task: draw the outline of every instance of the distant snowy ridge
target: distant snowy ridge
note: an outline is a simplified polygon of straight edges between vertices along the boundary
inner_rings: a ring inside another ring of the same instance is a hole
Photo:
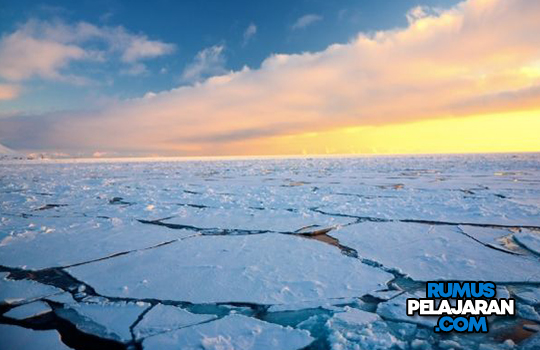
[[[0,145],[0,155],[19,155],[19,153],[1,144]]]

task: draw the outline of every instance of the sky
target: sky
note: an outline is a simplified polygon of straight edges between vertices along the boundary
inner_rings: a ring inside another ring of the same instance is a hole
[[[28,1],[0,0],[0,145],[23,153],[43,153],[54,156],[217,156],[221,155],[443,153],[540,151],[540,2],[527,0],[406,0],[190,1]]]

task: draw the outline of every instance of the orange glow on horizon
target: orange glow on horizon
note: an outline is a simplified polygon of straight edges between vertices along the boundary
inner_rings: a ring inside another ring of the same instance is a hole
[[[320,154],[405,154],[452,153],[489,153],[512,152],[540,152],[540,110],[533,110],[455,118],[436,119],[389,125],[352,127],[259,139],[231,145],[229,151],[233,154],[249,155]]]

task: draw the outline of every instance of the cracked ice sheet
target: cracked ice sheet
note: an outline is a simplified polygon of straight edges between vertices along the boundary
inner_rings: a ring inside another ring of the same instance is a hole
[[[423,190],[409,189],[405,188],[400,190],[393,190],[392,197],[384,197],[384,192],[375,192],[376,196],[365,198],[345,197],[332,194],[327,195],[323,198],[324,202],[318,209],[328,213],[381,218],[389,220],[421,220],[460,223],[486,224],[516,226],[540,226],[540,206],[535,206],[516,203],[507,199],[490,196],[465,196],[459,191],[447,191],[439,189]]]
[[[540,282],[540,262],[533,257],[513,255],[486,247],[461,233],[458,227],[392,222],[382,223],[365,222],[332,231],[328,234],[339,240],[341,244],[357,250],[359,257],[378,262],[388,268],[394,268],[417,281],[448,280],[485,280],[497,282]]]
[[[147,338],[143,342],[143,350],[150,350],[158,349],[163,350],[171,349],[194,350],[204,349],[211,350],[231,349],[240,350],[293,350],[303,348],[310,344],[313,340],[308,331],[295,329],[274,324],[241,315],[230,315],[218,320]]]
[[[132,336],[130,327],[136,322],[141,313],[150,307],[150,304],[141,302],[135,303],[114,303],[92,304],[83,303],[71,305],[66,308],[54,310],[58,316],[66,320],[75,325],[80,331],[100,337],[122,342],[128,342],[132,340]]]
[[[522,229],[514,234],[514,239],[522,246],[534,253],[540,255],[540,232],[534,232],[531,230],[526,229]]]
[[[186,240],[151,250],[143,251],[68,269],[73,276],[91,285],[102,295],[111,296],[185,301],[196,303],[239,302],[266,304],[282,304],[325,299],[357,297],[381,288],[394,276],[380,270],[363,264],[358,260],[345,256],[335,247],[301,237],[277,234],[262,234],[245,236],[204,236]]]
[[[171,331],[185,327],[209,321],[215,319],[216,315],[200,314],[195,314],[178,307],[169,305],[158,304],[149,310],[140,322],[133,328],[134,334],[136,339],[141,339],[150,336]]]
[[[0,324],[0,339],[2,348],[8,350],[12,349],[21,350],[34,350],[37,348],[41,350],[69,350],[70,348],[61,342],[60,336],[57,332],[52,330],[44,331],[36,331],[16,326]]]
[[[53,310],[48,306],[48,304],[42,301],[36,301],[31,303],[22,305],[12,309],[3,315],[13,319],[21,320],[25,319],[39,316],[47,313]]]
[[[28,280],[16,280],[6,279],[7,273],[0,273],[0,304],[8,304],[13,305],[31,301],[56,294],[61,293],[61,290],[51,286]]]
[[[186,237],[196,234],[192,231],[180,230],[170,230],[163,227],[142,224],[134,220],[128,219],[99,219],[78,217],[80,218],[56,218],[47,220],[54,229],[51,233],[33,232],[28,232],[4,238],[0,244],[0,265],[34,270],[52,267],[61,267],[107,257],[117,253],[145,248],[169,241]],[[40,223],[36,218],[32,218],[32,222]]]
[[[404,348],[407,344],[400,340],[393,335],[385,322],[376,314],[353,308],[346,307],[345,312],[337,313],[326,322],[325,326],[329,332],[328,340],[332,349],[338,350],[377,349]]]
[[[164,223],[193,226],[200,228],[235,229],[255,231],[294,232],[306,226],[317,225],[314,230],[352,223],[354,219],[339,217],[332,217],[307,210],[297,212],[293,212],[283,209],[266,209],[262,210],[247,208],[237,208],[223,209],[183,207],[173,214],[171,219],[162,220]]]
[[[463,231],[466,234],[486,245],[490,247],[511,253],[518,254],[504,245],[503,238],[512,234],[511,230],[497,228],[483,227],[468,226],[464,225],[459,225],[459,229]]]

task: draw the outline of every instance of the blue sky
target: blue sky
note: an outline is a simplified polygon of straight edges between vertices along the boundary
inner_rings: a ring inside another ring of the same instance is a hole
[[[123,99],[143,96],[150,91],[157,92],[192,83],[182,79],[182,73],[194,60],[197,53],[214,46],[221,46],[220,61],[223,70],[239,70],[245,65],[256,69],[271,53],[300,53],[306,51],[319,51],[334,43],[345,43],[358,33],[407,26],[406,12],[419,4],[445,8],[457,1],[443,0],[350,0],[333,1],[315,0],[293,1],[210,1],[204,0],[182,1],[105,1],[101,0],[63,1],[15,1],[1,0],[0,11],[0,32],[4,35],[12,33],[30,20],[60,21],[68,25],[84,22],[101,27],[122,27],[135,35],[144,35],[153,40],[175,45],[173,52],[144,61],[145,71],[138,74],[127,74],[125,67],[111,57],[104,62],[73,61],[61,68],[62,72],[92,79],[92,84],[77,85],[33,77],[23,82],[20,97],[11,101],[0,102],[0,111],[5,114],[13,113],[36,114],[75,109],[83,105],[106,103],[112,99]]]

